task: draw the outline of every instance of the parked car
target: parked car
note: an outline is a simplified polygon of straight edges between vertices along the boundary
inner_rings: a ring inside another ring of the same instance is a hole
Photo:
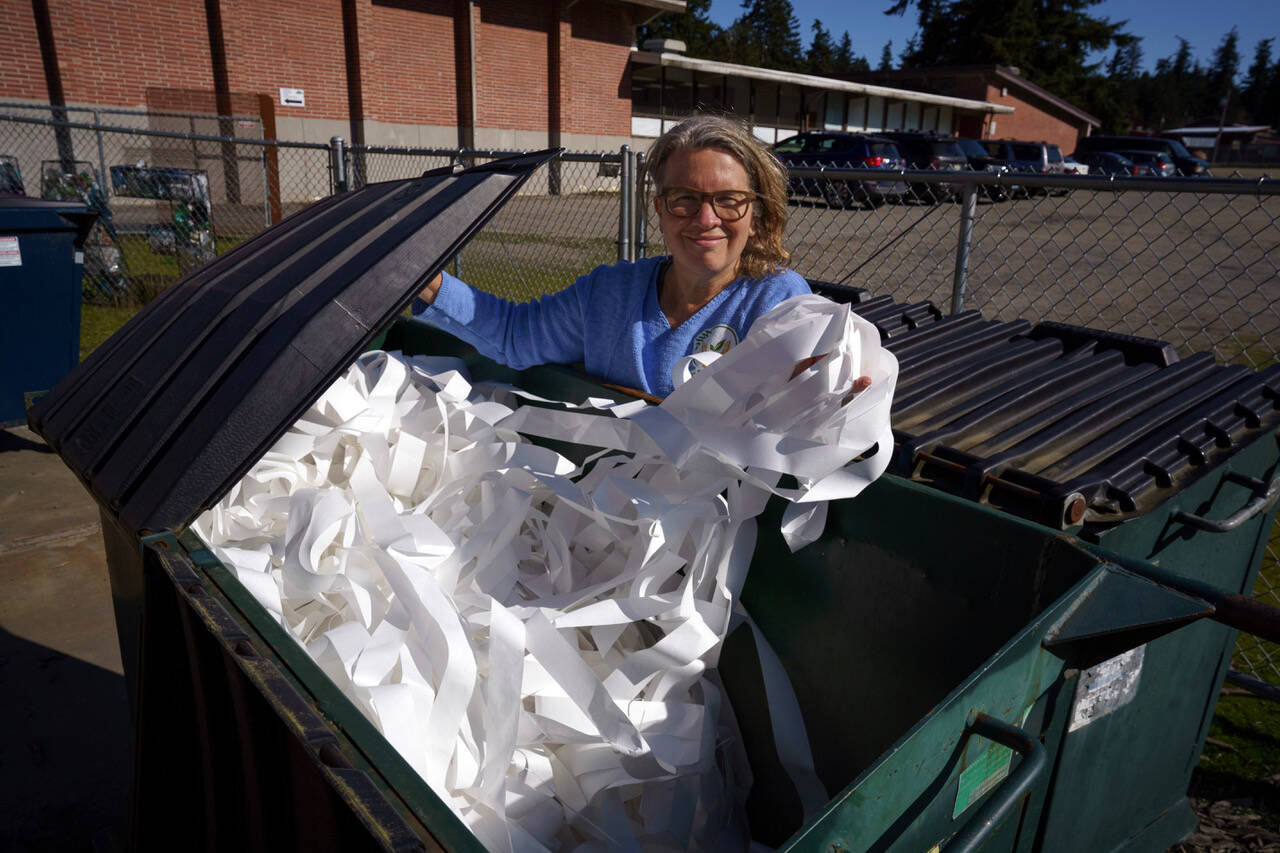
[[[1099,151],[1078,153],[1074,157],[1088,167],[1091,174],[1106,176],[1141,176],[1147,174],[1145,167],[1137,165],[1126,157],[1116,153]]]
[[[998,162],[994,162],[986,148],[981,141],[971,138],[959,137],[956,142],[966,156],[971,170],[988,172],[994,174],[1003,174],[1008,171],[1008,167]],[[1006,189],[999,186],[992,185],[984,188],[992,201],[1002,201],[1007,200],[1008,196]]]
[[[1177,169],[1172,158],[1167,154],[1163,152],[1137,150],[1137,151],[1126,150],[1114,152],[1126,157],[1136,164],[1145,167],[1149,175],[1157,177],[1169,177],[1177,174]]]
[[[793,195],[820,195],[831,208],[849,208],[859,202],[873,207],[887,200],[897,200],[907,193],[907,184],[889,175],[876,175],[875,172],[892,172],[905,168],[905,162],[894,142],[884,137],[840,131],[813,131],[801,133],[779,142],[773,148],[774,155],[788,168],[815,168],[860,169],[873,173],[860,180],[824,180],[809,178],[791,178],[788,188]]]
[[[1210,176],[1210,163],[1191,154],[1179,140],[1155,137],[1119,136],[1088,136],[1081,139],[1077,145],[1075,157],[1080,160],[1080,153],[1101,151],[1114,152],[1137,151],[1153,151],[1166,153],[1172,159],[1179,175],[1188,176]]]
[[[954,137],[935,133],[895,131],[882,134],[896,143],[909,168],[945,171],[961,171],[969,168],[969,159]],[[960,192],[960,184],[920,182],[910,184],[910,190],[916,199],[930,203],[947,200]]]
[[[987,152],[987,164],[1003,166],[1009,173],[1046,174],[1060,174],[1063,170],[1062,156],[1058,146],[1043,142],[1031,142],[1008,139],[1004,140],[981,140],[980,143]],[[1011,194],[1043,194],[1047,192],[1042,188],[1011,187]]]
[[[1077,160],[1070,156],[1063,157],[1063,174],[1072,174],[1085,175],[1089,174],[1090,170],[1089,166]]]

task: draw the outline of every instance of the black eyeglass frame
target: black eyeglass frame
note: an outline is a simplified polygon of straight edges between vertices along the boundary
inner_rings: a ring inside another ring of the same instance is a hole
[[[704,192],[688,187],[673,186],[664,188],[656,194],[668,214],[681,218],[691,218],[699,214],[704,204],[710,203],[713,211],[722,221],[735,222],[744,218],[755,202],[762,197],[758,194],[750,191],[733,189],[719,190],[711,192]],[[675,193],[699,197],[697,206],[691,213],[680,213],[672,209],[669,198],[670,193]],[[716,197],[730,194],[744,197],[733,207],[723,208],[715,202]]]

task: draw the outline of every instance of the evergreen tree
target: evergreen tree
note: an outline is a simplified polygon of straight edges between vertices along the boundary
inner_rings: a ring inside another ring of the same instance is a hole
[[[883,47],[879,64],[877,68],[878,71],[886,71],[893,70],[892,40],[888,40]]]
[[[1257,123],[1269,123],[1270,119],[1264,117],[1267,92],[1276,85],[1271,59],[1273,38],[1259,40],[1255,48],[1254,59],[1248,70],[1241,92],[1241,104],[1250,121]]]
[[[929,66],[997,63],[1017,67],[1024,77],[1055,92],[1077,92],[1097,84],[1086,79],[1097,75],[1098,67],[1085,62],[1091,53],[1109,48],[1121,33],[1122,25],[1089,15],[1088,10],[1102,0],[898,0],[885,14],[904,14],[913,5],[917,11],[918,30],[913,48],[903,57],[906,65]]]
[[[853,51],[851,38],[847,30],[843,33],[836,51],[836,73],[845,73],[859,71],[870,71],[870,65],[866,58],[857,56]]]
[[[809,74],[824,75],[830,75],[837,69],[837,54],[832,42],[830,34],[823,26],[820,20],[814,19],[812,26],[812,40],[805,60],[806,70]]]
[[[787,71],[802,71],[804,54],[799,33],[799,25],[790,0],[743,0],[743,13],[735,20],[733,28],[736,32],[733,61],[765,68]]]
[[[685,13],[664,13],[648,23],[636,28],[636,43],[641,46],[649,39],[675,39],[686,43],[688,55],[699,58],[718,59],[724,58],[723,30],[709,18],[711,0],[687,0]]]
[[[1238,47],[1239,33],[1234,26],[1224,37],[1215,51],[1212,63],[1209,68],[1205,93],[1207,100],[1205,106],[1213,108],[1207,111],[1214,115],[1220,115],[1226,105],[1225,118],[1230,123],[1239,110],[1239,105],[1233,95],[1240,57]]]

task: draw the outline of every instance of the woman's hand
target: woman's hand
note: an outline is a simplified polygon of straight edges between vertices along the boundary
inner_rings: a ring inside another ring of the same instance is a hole
[[[437,294],[442,282],[442,272],[438,272],[419,293],[417,297],[429,305],[432,304]]]

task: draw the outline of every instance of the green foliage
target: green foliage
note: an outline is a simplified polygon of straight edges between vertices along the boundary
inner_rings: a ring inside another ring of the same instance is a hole
[[[711,0],[687,0],[686,11],[681,14],[662,14],[650,22],[637,28],[636,40],[639,45],[650,39],[676,39],[686,43],[688,55],[706,58],[723,59],[723,30],[709,18]]]
[[[812,26],[812,40],[805,61],[805,70],[809,73],[819,75],[828,75],[836,71],[836,50],[829,33],[818,19],[814,19]]]
[[[888,40],[885,44],[882,50],[881,57],[876,70],[883,71],[893,70],[892,40]]]
[[[733,41],[734,55],[732,61],[764,68],[788,71],[799,70],[803,64],[803,50],[799,32],[800,28],[790,0],[743,0],[743,14],[731,26],[736,35]]]
[[[1090,15],[1089,10],[1101,0],[900,0],[885,13],[904,14],[912,5],[917,9],[919,31],[902,60],[907,67],[919,67],[994,63],[1018,68],[1022,76],[1054,92],[1076,92],[1098,69],[1085,61],[1091,52],[1110,47],[1121,33],[1121,25]]]

